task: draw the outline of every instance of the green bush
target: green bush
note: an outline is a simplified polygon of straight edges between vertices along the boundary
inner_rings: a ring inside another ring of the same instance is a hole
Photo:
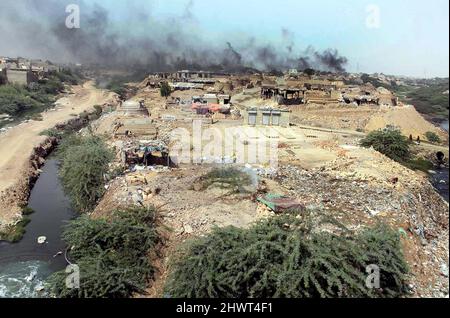
[[[28,216],[23,216],[21,221],[14,225],[8,225],[4,231],[0,232],[0,240],[4,240],[7,241],[11,243],[16,243],[20,241],[23,237],[26,231],[26,227],[29,223],[31,220]]]
[[[38,134],[42,136],[55,137],[60,137],[62,134],[62,132],[57,129],[53,128],[49,129],[47,129],[39,133],[41,134]]]
[[[58,79],[61,83],[62,82],[72,85],[76,85],[79,84],[84,80],[84,76],[80,73],[69,69],[61,69],[60,71],[56,71],[51,73],[53,77]]]
[[[34,114],[29,117],[31,120],[38,121],[43,121],[43,117],[39,112],[38,114]]]
[[[33,214],[35,211],[30,207],[26,206],[22,208],[22,215],[27,216]]]
[[[169,97],[171,94],[171,89],[168,83],[166,82],[162,82],[161,84],[160,91],[160,95],[163,97]]]
[[[421,113],[430,115],[437,118],[448,119],[449,111],[449,95],[443,93],[449,90],[449,78],[434,78],[430,79],[412,80],[412,84],[407,82],[405,86],[400,86],[395,89],[394,90],[403,102],[414,105],[415,108]]]
[[[137,90],[137,89],[126,84],[126,80],[122,78],[112,78],[105,86],[105,88],[119,95],[121,99],[125,100],[126,98],[127,100],[128,96],[134,94]],[[98,83],[97,84],[98,88],[104,86]]]
[[[53,106],[56,96],[60,93],[64,91],[64,83],[75,84],[79,82],[81,78],[72,74],[70,70],[64,70],[60,72],[51,72],[44,78],[35,83],[33,83],[28,87],[21,85],[5,84],[7,85],[0,85],[0,113],[4,113],[18,117],[28,114],[39,113]]]
[[[410,169],[415,170],[424,171],[422,172],[427,172],[432,169],[433,169],[434,165],[432,162],[426,159],[420,158],[415,158],[417,159],[412,159],[404,162],[403,164]]]
[[[0,86],[0,113],[5,113],[11,115],[17,115],[31,109],[36,108],[40,109],[45,107],[45,101],[38,100],[34,94],[26,89],[25,87],[17,85],[12,85],[9,84]]]
[[[103,109],[101,105],[94,105],[95,113],[97,116],[101,116],[103,112]]]
[[[261,222],[248,229],[239,229],[234,227],[218,228],[205,237],[196,239],[183,249],[173,261],[165,290],[166,296],[178,298],[260,298],[347,297],[398,297],[407,292],[405,277],[408,270],[401,251],[399,235],[384,225],[368,228],[357,234],[343,230],[340,234],[313,231],[314,227],[310,221],[301,221],[293,215],[275,217]],[[373,264],[380,267],[380,289],[371,289],[366,287],[366,267]]]
[[[226,189],[230,190],[230,193],[245,192],[243,187],[248,186],[252,184],[252,180],[250,175],[239,169],[234,167],[224,167],[222,168],[215,168],[213,169],[205,175],[201,177],[199,181],[200,185],[200,190],[204,190],[211,186],[216,186],[222,189]]]
[[[67,193],[70,197],[75,208],[82,212],[86,212],[92,209],[104,193],[104,176],[108,171],[108,166],[113,158],[113,153],[105,144],[101,138],[93,136],[83,137],[72,136],[65,139],[60,146],[58,151],[62,162],[60,172],[62,183]]]
[[[63,83],[54,78],[48,78],[38,82],[38,85],[32,86],[32,89],[39,94],[44,95],[56,95],[64,91],[64,87]]]
[[[147,208],[131,208],[113,212],[111,219],[92,219],[87,216],[83,216],[71,222],[66,228],[63,234],[64,241],[72,248],[69,254],[71,261],[80,267],[80,289],[67,289],[65,282],[67,275],[64,271],[53,274],[48,281],[51,292],[54,296],[61,298],[120,298],[129,297],[136,292],[143,293],[154,273],[154,269],[149,261],[149,253],[154,252],[155,248],[159,241],[159,237],[155,228],[156,213],[153,207]]]
[[[361,146],[368,148],[373,147],[377,151],[396,161],[400,162],[406,160],[410,157],[410,153],[408,139],[401,134],[400,130],[394,129],[384,129],[370,132],[367,136],[360,141]]]
[[[425,135],[428,141],[432,143],[440,143],[441,141],[440,137],[435,133],[430,131],[429,131],[425,133]]]

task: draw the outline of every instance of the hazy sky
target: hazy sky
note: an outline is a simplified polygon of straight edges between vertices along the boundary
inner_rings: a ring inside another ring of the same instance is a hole
[[[290,31],[295,42],[295,48],[303,49],[312,44],[316,49],[337,48],[341,54],[349,58],[348,71],[380,72],[413,76],[449,76],[449,0],[314,0],[276,0],[162,0],[150,2],[143,0],[132,1],[138,8],[150,11],[153,18],[164,18],[168,16],[181,16],[187,7],[197,23],[197,31],[213,38],[222,38],[254,36],[262,41],[266,40],[275,43],[280,40],[280,29],[284,28]],[[373,27],[367,27],[367,20],[374,11],[367,11],[372,4],[379,8],[379,25],[369,24]],[[114,7],[119,14],[121,5],[129,6],[130,1],[121,4],[116,0],[98,1],[108,7]]]
[[[333,48],[338,50],[340,54],[348,58],[347,71],[380,72],[391,74],[424,77],[438,76],[449,77],[449,0],[271,0],[72,0],[81,3],[81,28],[83,28],[83,6],[98,4],[108,10],[110,19],[119,30],[158,34],[172,22],[185,33],[223,45],[228,41],[237,46],[251,39],[263,45],[267,44],[285,49],[288,41],[294,43],[293,51],[300,52],[311,45],[318,50]],[[3,18],[0,22],[0,54],[11,54],[24,51],[19,41],[25,37],[28,31],[16,32],[17,17],[8,13],[8,7],[16,7],[15,12],[25,22],[32,19],[34,23],[45,23],[45,12],[54,0],[0,0],[0,18],[3,10]],[[35,9],[30,9],[29,5],[24,5],[27,1],[37,3]],[[44,13],[38,16],[34,13],[37,7]],[[40,41],[48,46],[50,41]],[[70,4],[71,0],[61,0]]]

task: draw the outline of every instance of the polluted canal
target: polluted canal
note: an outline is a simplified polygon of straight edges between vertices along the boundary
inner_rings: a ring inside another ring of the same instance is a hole
[[[49,158],[42,169],[43,171],[31,192],[28,206],[36,211],[28,217],[32,220],[26,227],[26,232],[22,240],[17,243],[0,242],[0,298],[23,297],[45,297],[45,290],[43,290],[43,284],[45,280],[51,273],[64,269],[67,264],[64,257],[65,245],[61,238],[63,227],[67,222],[75,217],[76,213],[71,209],[69,199],[64,193],[58,175],[58,160]],[[45,236],[45,243],[39,244],[37,238]]]

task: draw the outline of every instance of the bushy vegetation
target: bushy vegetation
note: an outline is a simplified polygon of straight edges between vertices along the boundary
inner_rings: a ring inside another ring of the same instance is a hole
[[[403,136],[399,130],[388,128],[385,129],[370,132],[367,136],[360,141],[361,146],[366,147],[372,147],[376,150],[384,154],[388,157],[411,169],[426,172],[433,168],[433,162],[423,158],[413,157],[408,146],[410,142],[407,137]]]
[[[304,73],[308,75],[308,76],[312,76],[315,75],[316,71],[314,69],[310,68],[306,68],[303,72]]]
[[[128,83],[135,82],[140,82],[144,79],[147,74],[139,72],[130,74],[109,76],[101,75],[97,77],[96,82],[96,86],[100,88],[109,90],[119,95],[122,100],[126,100],[137,92],[137,88],[129,85]]]
[[[427,172],[432,169],[433,169],[434,165],[432,162],[426,159],[422,158],[414,158],[416,159],[411,159],[402,163],[409,168],[413,170],[418,170],[423,172]]]
[[[51,129],[47,129],[39,133],[41,134],[38,134],[42,136],[55,137],[59,137],[63,134],[58,129],[54,128],[49,128]]]
[[[432,143],[440,143],[441,141],[440,137],[435,133],[430,131],[429,131],[425,133],[425,135],[428,141]]]
[[[82,137],[74,135],[64,138],[59,147],[58,151],[61,161],[60,173],[63,185],[66,192],[70,197],[75,208],[82,212],[86,212],[92,209],[104,193],[104,177],[108,170],[109,164],[113,158],[113,153],[106,145],[101,138],[94,136]]]
[[[48,281],[51,292],[54,296],[64,298],[121,298],[130,297],[134,292],[142,293],[154,273],[154,269],[149,260],[149,255],[155,251],[155,247],[160,240],[156,230],[156,213],[153,207],[147,208],[133,208],[115,211],[109,219],[93,219],[87,216],[82,216],[70,223],[66,228],[63,234],[63,238],[67,245],[72,247],[69,254],[71,261],[79,266],[80,272],[80,289],[68,289],[65,283],[67,275],[64,271],[53,274]]]
[[[33,214],[35,212],[31,207],[25,206],[22,209],[22,215],[27,216]]]
[[[421,113],[444,119],[448,119],[449,111],[449,97],[448,93],[449,87],[449,78],[441,79],[437,78],[435,79],[425,79],[417,81],[411,85],[406,85],[398,87],[395,91],[403,101],[413,105]]]
[[[47,104],[53,102],[46,96],[41,96],[33,91],[26,88],[26,87],[18,85],[8,85],[10,84],[0,86],[0,113],[5,113],[11,115],[17,115],[30,109],[44,109]]]
[[[74,74],[69,70],[63,70],[59,72],[52,72],[45,78],[27,86],[9,84],[1,85],[0,88],[0,113],[4,113],[17,118],[28,116],[32,117],[33,115],[41,112],[48,108],[52,107],[57,95],[64,91],[64,83],[69,84],[76,84],[82,80],[80,76]]]
[[[408,139],[402,135],[401,131],[396,129],[387,129],[373,131],[360,141],[361,146],[368,148],[373,147],[377,151],[396,161],[401,162],[409,159],[411,154],[410,153]]]
[[[97,116],[101,116],[103,112],[103,110],[102,106],[98,105],[94,105],[95,113]]]
[[[161,85],[160,90],[160,94],[162,97],[166,97],[166,98],[170,96],[172,92],[171,89],[171,88],[167,82],[162,82]]]
[[[362,79],[363,83],[368,83],[372,84],[375,88],[381,87],[391,90],[397,87],[396,83],[393,81],[392,81],[388,83],[381,81],[378,79],[368,74],[362,74],[361,77],[361,81]]]
[[[22,218],[17,224],[13,225],[8,225],[5,230],[3,230],[0,234],[0,240],[4,240],[9,242],[12,243],[16,243],[20,241],[23,237],[26,231],[26,227],[29,223],[31,221],[29,217],[27,216],[23,216]]]
[[[75,85],[79,84],[85,79],[83,75],[81,73],[74,70],[68,69],[62,69],[59,71],[55,71],[50,73],[50,77],[52,77],[56,79],[60,82],[67,83],[65,84]]]
[[[34,213],[34,210],[26,205],[21,206],[22,211],[22,219],[16,224],[7,226],[0,234],[0,240],[4,240],[12,243],[16,243],[20,241],[23,237],[26,231],[26,227],[31,220],[28,216]]]
[[[121,99],[127,99],[128,93],[128,86],[125,84],[118,81],[113,81],[109,83],[108,83],[105,88],[119,95]]]
[[[216,186],[222,189],[226,189],[230,191],[230,193],[245,192],[243,188],[252,184],[251,176],[240,169],[233,167],[221,167],[219,168],[215,168],[199,179],[200,190],[204,190],[211,186]]]
[[[313,229],[318,227],[310,221],[300,219],[292,215],[271,217],[248,229],[241,229],[233,227],[217,228],[210,234],[203,238],[196,239],[183,249],[171,265],[171,271],[165,289],[166,296],[179,298],[217,298],[262,298],[357,297],[398,297],[407,292],[405,277],[408,270],[401,251],[399,234],[382,224],[366,229],[356,234],[343,229],[339,234],[333,234],[327,231],[319,232]],[[380,270],[380,290],[366,287],[367,265],[377,265]]]

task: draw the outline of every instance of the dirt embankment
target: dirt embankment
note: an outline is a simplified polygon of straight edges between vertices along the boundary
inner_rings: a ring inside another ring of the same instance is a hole
[[[448,134],[441,129],[435,126],[419,114],[413,106],[406,106],[402,107],[383,108],[377,113],[371,117],[365,128],[366,130],[370,131],[384,128],[389,125],[399,127],[403,134],[407,136],[412,135],[414,139],[419,135],[422,139],[426,139],[425,134],[427,132],[433,132],[439,135],[443,140],[448,139]]]
[[[39,174],[39,169],[45,161],[45,157],[52,151],[56,144],[56,140],[40,134],[44,131],[75,118],[79,113],[92,110],[94,105],[114,104],[117,100],[116,94],[95,88],[93,82],[89,82],[82,85],[72,87],[72,93],[56,101],[54,109],[42,113],[43,121],[32,121],[24,122],[12,128],[0,135],[0,228],[18,221],[21,217],[19,205],[26,203],[30,189]]]
[[[370,119],[377,111],[377,106],[343,106],[334,104],[332,105],[306,105],[294,106],[292,114],[292,122],[296,124],[330,128],[337,129],[346,129],[364,131],[365,128]]]
[[[21,215],[21,211],[20,207],[26,204],[32,187],[33,187],[39,176],[41,171],[40,169],[45,162],[45,158],[54,150],[58,143],[57,138],[51,137],[47,137],[41,144],[34,148],[24,168],[17,177],[16,183],[12,186],[3,191],[0,197],[0,228],[12,222],[20,221]]]

